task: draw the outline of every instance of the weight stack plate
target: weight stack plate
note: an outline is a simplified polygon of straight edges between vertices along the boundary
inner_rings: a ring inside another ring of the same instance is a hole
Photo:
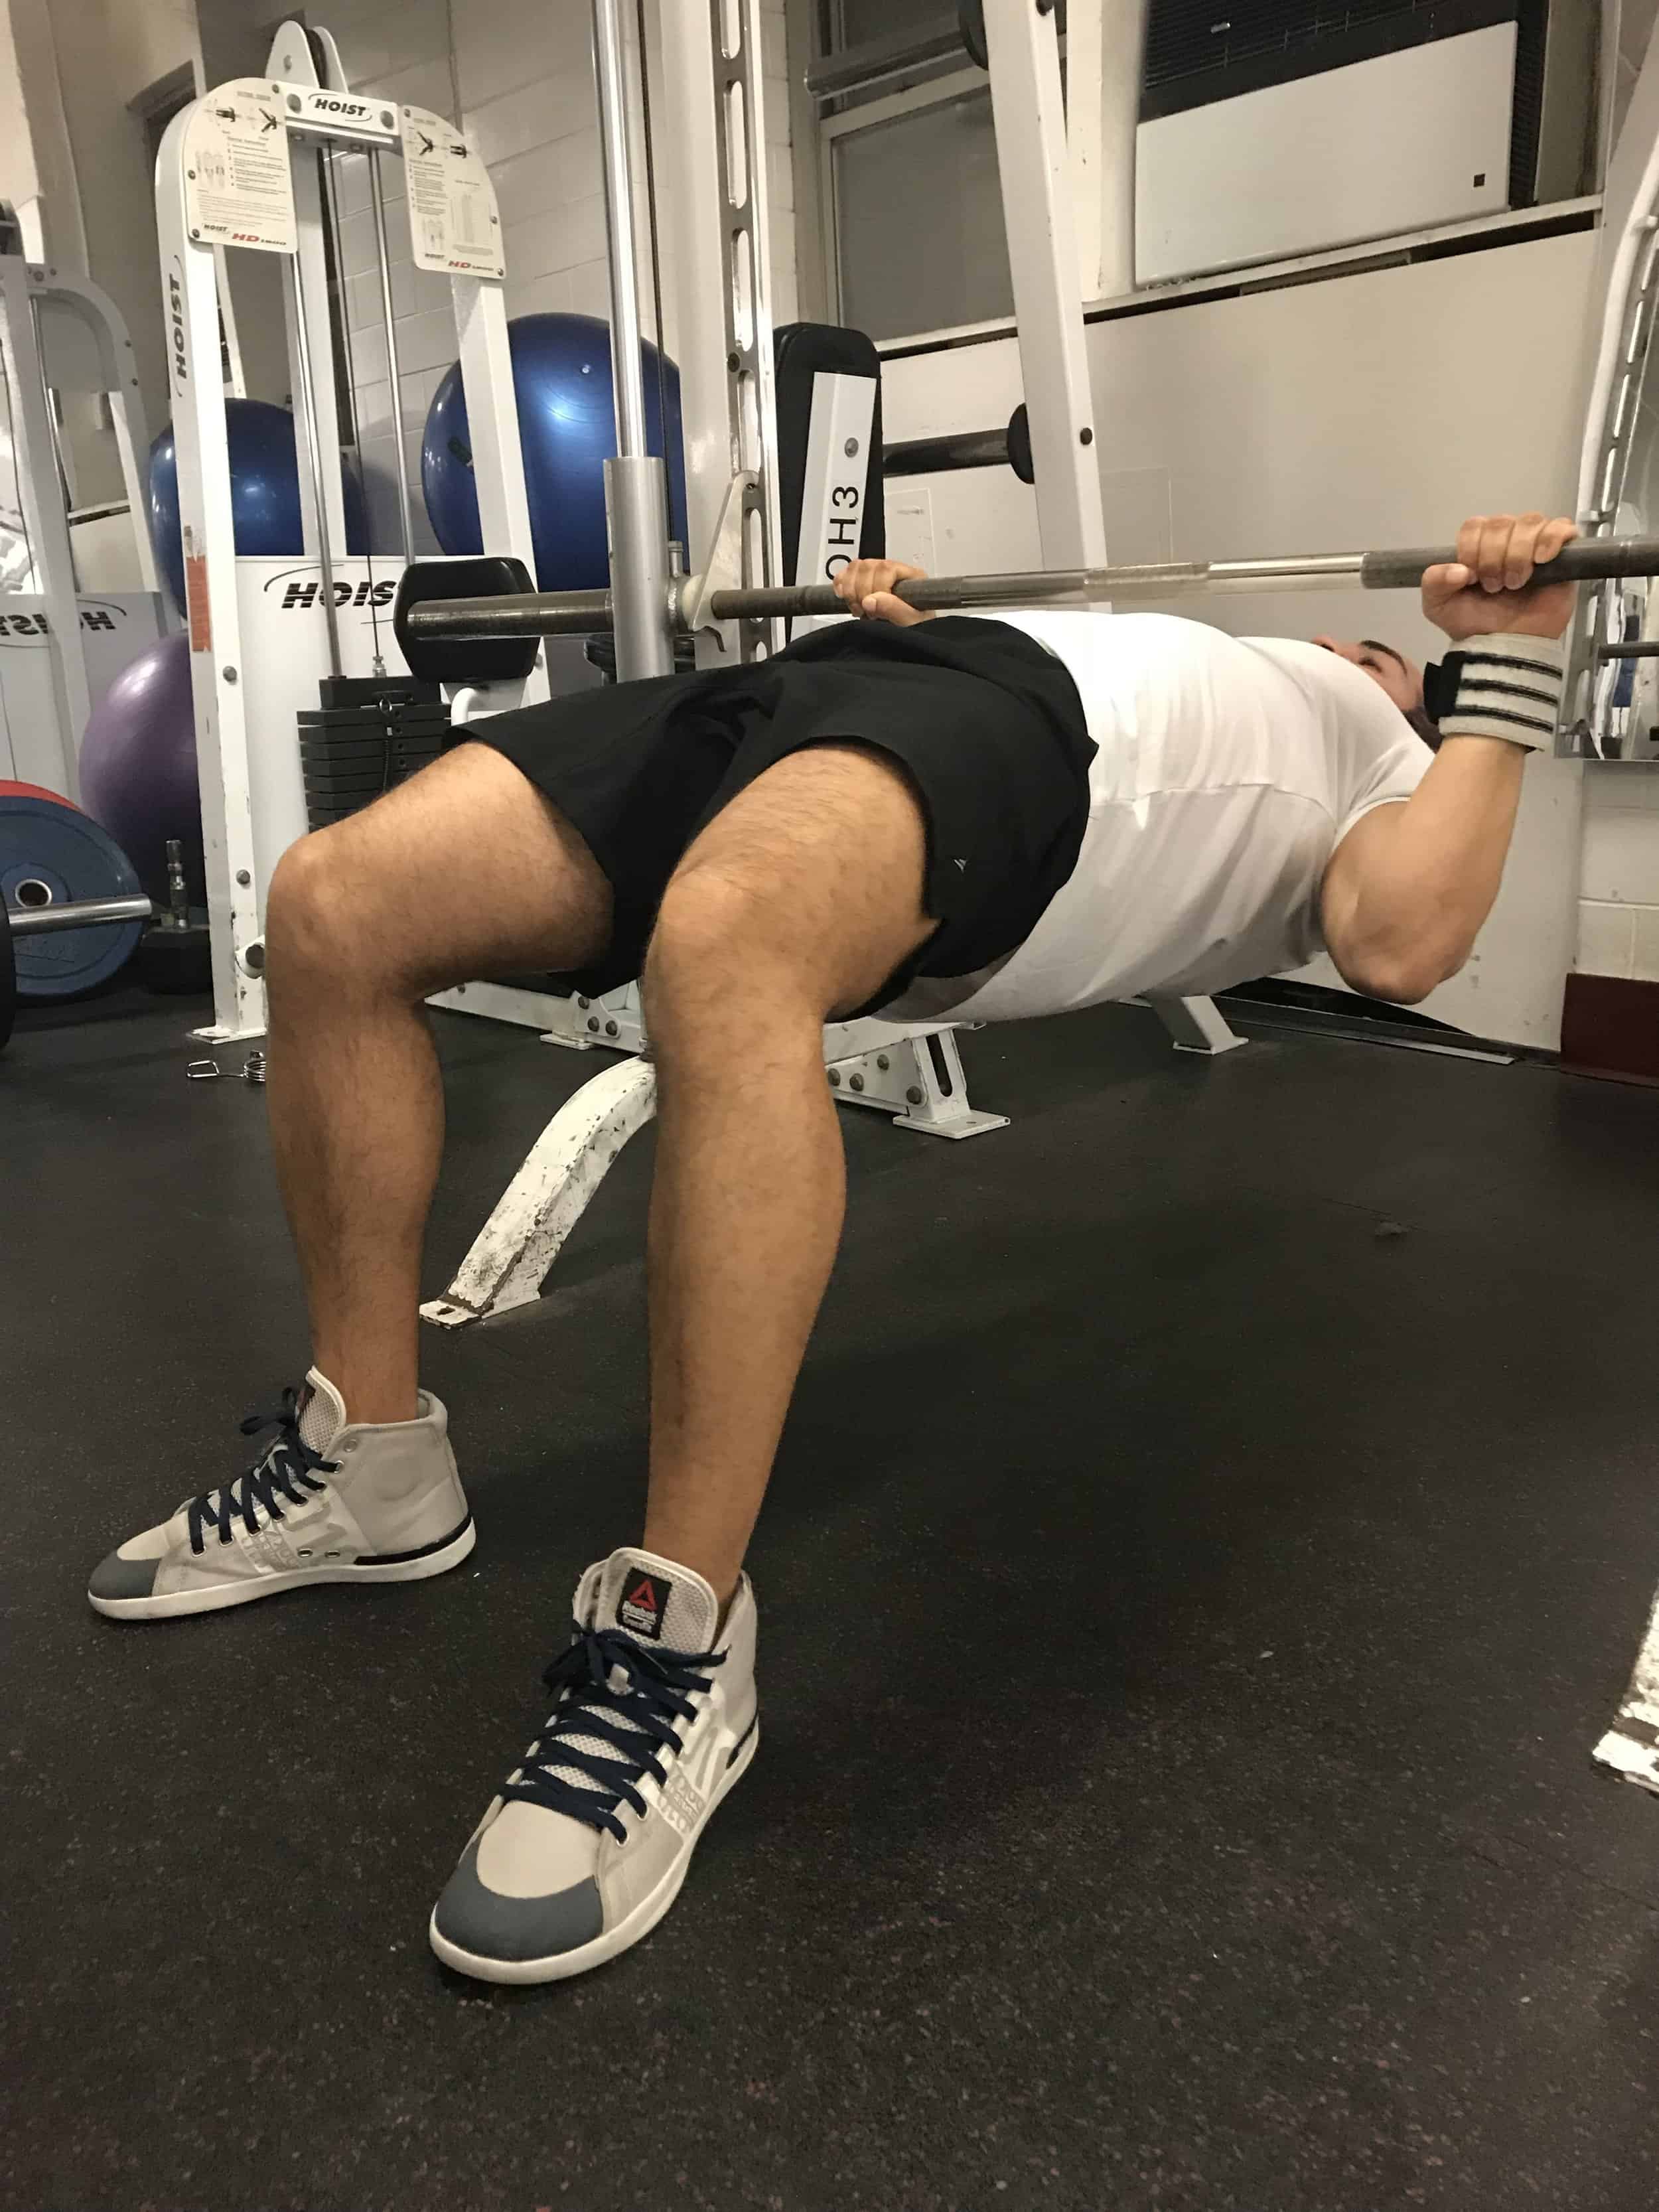
[[[331,706],[301,712],[297,719],[309,824],[314,830],[343,818],[438,758],[449,727],[447,708],[423,699]]]

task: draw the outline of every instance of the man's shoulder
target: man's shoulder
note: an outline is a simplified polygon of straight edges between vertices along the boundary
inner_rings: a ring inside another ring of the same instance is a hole
[[[1369,674],[1340,655],[1304,638],[1270,636],[1239,641],[1250,647],[1264,663],[1283,672],[1319,708],[1328,729],[1342,735],[1367,754],[1390,750],[1414,734],[1401,711]]]

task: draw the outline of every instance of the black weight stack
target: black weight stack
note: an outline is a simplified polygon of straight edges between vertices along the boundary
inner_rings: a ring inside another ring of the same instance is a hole
[[[297,719],[309,825],[313,830],[343,818],[438,758],[449,734],[449,712],[437,685],[404,676],[325,678],[319,709],[301,711]]]

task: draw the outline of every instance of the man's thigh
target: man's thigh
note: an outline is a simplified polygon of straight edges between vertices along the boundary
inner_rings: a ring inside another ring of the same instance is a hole
[[[576,968],[599,957],[610,938],[611,886],[580,834],[511,763],[485,745],[466,743],[349,819],[303,840],[307,876],[349,924],[360,949],[384,958],[429,989],[503,970]]]
[[[781,963],[812,988],[828,1012],[842,1012],[867,1002],[932,934],[937,924],[924,908],[928,830],[921,799],[907,770],[891,756],[851,741],[817,744],[785,756],[739,792],[699,834],[683,858],[665,894],[653,955],[667,951],[677,937],[720,936],[728,958],[751,954],[757,970]]]

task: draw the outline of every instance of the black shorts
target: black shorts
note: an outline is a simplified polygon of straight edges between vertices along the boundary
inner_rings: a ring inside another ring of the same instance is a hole
[[[1024,633],[994,620],[949,617],[909,627],[849,620],[813,633],[773,659],[741,667],[615,684],[489,718],[465,731],[508,757],[582,836],[613,888],[614,934],[604,959],[561,981],[596,996],[639,975],[660,901],[681,858],[704,826],[745,787],[790,752],[847,740],[875,748],[902,763],[922,801],[928,839],[925,908],[939,927],[869,1004],[885,1005],[915,976],[965,976],[1011,952],[1024,941],[1075,865],[1089,811],[1088,767],[1094,752],[1075,687],[1063,664]]]

